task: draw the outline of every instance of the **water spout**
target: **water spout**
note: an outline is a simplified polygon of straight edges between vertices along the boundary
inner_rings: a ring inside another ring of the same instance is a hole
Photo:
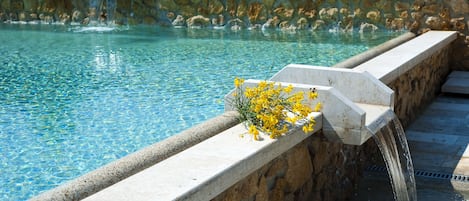
[[[374,140],[378,146],[380,150],[387,168],[395,200],[398,201],[416,201],[417,199],[416,186],[412,161],[407,141],[404,130],[398,118],[394,115],[392,119],[388,121],[388,125],[379,132],[373,135]]]

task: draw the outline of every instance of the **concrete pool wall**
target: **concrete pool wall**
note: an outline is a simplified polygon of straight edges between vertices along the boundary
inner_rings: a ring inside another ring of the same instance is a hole
[[[238,136],[246,129],[239,124],[182,152],[90,196],[84,200],[123,200],[131,198],[139,198],[139,200],[195,200],[199,199],[210,200],[346,200],[353,196],[354,189],[365,166],[379,153],[371,140],[360,146],[348,145],[327,140],[321,130],[322,115],[316,117],[318,123],[316,133],[309,135],[290,135],[275,141],[265,140],[258,143]],[[436,32],[426,33],[361,64],[353,69],[360,71],[367,71],[393,89],[396,95],[394,110],[404,125],[408,125],[428,102],[434,99],[439,92],[442,83],[450,71],[450,57],[457,36],[456,32]],[[215,145],[220,146],[220,143],[228,143],[217,149],[209,148]],[[221,157],[214,152],[203,150],[220,150]],[[45,196],[36,198],[39,200],[51,198]],[[73,197],[73,199],[81,199],[84,197]],[[224,162],[212,163],[219,160]]]

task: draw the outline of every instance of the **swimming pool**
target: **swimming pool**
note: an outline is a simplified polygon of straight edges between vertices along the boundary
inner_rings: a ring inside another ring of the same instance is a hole
[[[232,82],[235,77],[267,79],[287,64],[293,63],[329,66],[381,43],[400,34],[385,32],[362,35],[357,33],[344,35],[306,31],[296,33],[249,31],[199,30],[152,27],[129,27],[112,30],[83,29],[78,27],[43,25],[17,25],[1,24],[0,29],[0,65],[0,152],[2,159],[0,163],[0,200],[23,200],[42,192],[146,146],[155,143],[223,112],[223,96],[233,87]]]

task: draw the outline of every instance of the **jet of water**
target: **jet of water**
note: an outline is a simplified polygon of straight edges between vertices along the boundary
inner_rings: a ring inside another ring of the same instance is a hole
[[[417,201],[416,186],[413,165],[407,141],[404,130],[398,118],[395,116],[389,121],[388,125],[375,134],[373,137],[380,150],[387,168],[393,190],[394,197],[396,201]]]

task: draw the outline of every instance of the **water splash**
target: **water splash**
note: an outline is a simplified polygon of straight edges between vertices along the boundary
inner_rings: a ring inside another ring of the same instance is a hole
[[[412,161],[407,141],[404,130],[398,118],[395,116],[389,121],[388,125],[375,135],[373,137],[381,152],[386,165],[393,190],[394,197],[396,201],[416,201],[417,199],[416,186]]]

